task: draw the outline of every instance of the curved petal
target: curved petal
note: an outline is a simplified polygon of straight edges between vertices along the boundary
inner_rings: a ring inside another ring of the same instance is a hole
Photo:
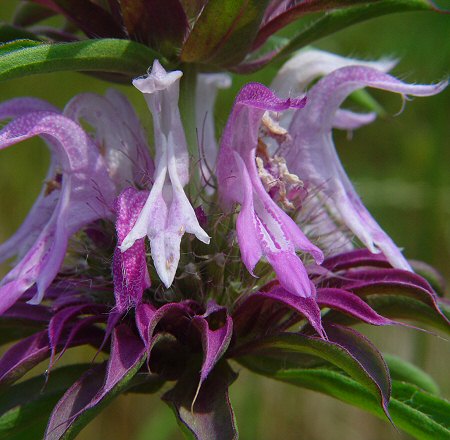
[[[34,242],[20,261],[2,280],[0,290],[0,312],[10,307],[21,294],[35,283],[37,284],[37,293],[29,302],[38,304],[42,299],[46,290],[56,275],[62,263],[66,250],[69,237],[82,226],[99,218],[108,216],[114,193],[114,188],[108,176],[104,162],[96,148],[83,130],[71,120],[58,114],[46,112],[35,112],[19,117],[5,127],[0,133],[0,148],[4,148],[34,136],[39,135],[51,139],[49,145],[61,170],[62,180],[57,202],[52,214]]]
[[[376,61],[366,61],[342,56],[316,49],[310,49],[299,52],[282,66],[275,77],[271,85],[278,95],[282,97],[295,96],[299,94],[304,93],[307,87],[311,82],[320,77],[325,76],[340,68],[348,66],[363,66],[373,68],[383,72],[388,72],[397,64],[396,60],[387,58]]]
[[[339,223],[344,224],[374,253],[382,251],[392,265],[405,270],[412,270],[397,247],[371,216],[360,200],[341,164],[334,146],[331,133],[335,114],[346,97],[355,90],[365,87],[371,87],[398,93],[402,95],[427,96],[437,94],[446,87],[447,81],[434,85],[409,85],[373,68],[358,66],[360,67],[345,67],[335,71],[318,82],[308,94],[308,103],[304,111],[295,113],[289,131],[292,137],[292,143],[285,156],[291,170],[320,191],[324,196],[324,203],[335,215]]]
[[[366,61],[338,55],[316,49],[308,49],[299,52],[282,66],[272,82],[271,87],[277,94],[283,97],[296,96],[305,92],[307,88],[314,80],[327,75],[340,68],[348,66],[361,66],[370,67],[383,72],[388,72],[396,65],[397,61],[393,59],[386,58],[375,61]],[[339,110],[335,113],[335,119],[333,124],[334,128],[348,130],[352,130],[371,122],[376,118],[376,114],[360,114],[346,110]],[[280,122],[284,127],[288,127],[292,119],[294,111],[285,112]]]

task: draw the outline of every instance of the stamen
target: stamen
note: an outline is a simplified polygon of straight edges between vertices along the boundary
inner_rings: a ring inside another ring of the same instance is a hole
[[[306,190],[302,181],[298,176],[289,172],[286,161],[283,157],[277,155],[271,156],[264,141],[260,138],[258,142],[256,160],[256,164],[259,176],[266,190],[274,200],[281,204],[282,208],[288,211],[294,211],[298,209],[306,195]]]

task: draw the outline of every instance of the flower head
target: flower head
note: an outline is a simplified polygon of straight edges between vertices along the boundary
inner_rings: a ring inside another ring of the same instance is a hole
[[[194,119],[206,145],[200,145],[202,185],[198,198],[192,198],[198,180],[192,181],[188,148],[178,105],[181,71],[166,71],[157,60],[148,75],[134,80],[134,86],[143,93],[153,117],[155,159],[151,159],[145,134],[135,113],[124,96],[110,90],[105,96],[83,94],[72,98],[63,113],[43,101],[29,99],[15,100],[0,105],[0,117],[14,119],[0,131],[0,149],[34,136],[43,136],[53,154],[48,180],[22,227],[0,248],[0,258],[19,257],[0,285],[1,320],[22,320],[25,337],[8,349],[0,361],[0,386],[14,383],[36,364],[49,357],[48,374],[65,376],[67,383],[49,419],[45,439],[60,439],[79,429],[85,413],[98,409],[121,391],[158,391],[167,381],[174,385],[162,396],[189,431],[198,439],[236,438],[237,433],[227,389],[237,376],[228,363],[229,358],[260,374],[288,381],[290,377],[323,391],[326,381],[345,381],[366,404],[389,415],[388,405],[392,390],[389,370],[379,350],[351,325],[400,325],[399,319],[415,319],[448,331],[449,321],[441,309],[443,303],[427,280],[414,273],[391,239],[378,226],[361,203],[339,161],[331,136],[332,128],[352,129],[374,120],[374,114],[359,114],[339,108],[351,91],[367,86],[422,97],[440,92],[446,83],[428,86],[406,84],[385,73],[391,62],[356,65],[358,61],[337,59],[315,51],[303,77],[290,78],[290,68],[282,69],[283,85],[303,92],[309,81],[325,74],[303,97],[282,97],[258,82],[245,85],[236,98],[216,152],[213,113],[216,88],[228,85],[228,76],[199,76]],[[93,362],[79,378],[54,367],[66,349],[87,343],[106,356],[106,362]],[[277,15],[282,2],[273,2],[264,20],[269,24]],[[92,134],[86,133],[79,122],[90,125]],[[364,246],[355,250],[355,236]]]

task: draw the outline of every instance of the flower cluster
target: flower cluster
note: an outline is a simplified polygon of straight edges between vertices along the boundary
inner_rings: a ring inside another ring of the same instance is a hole
[[[0,247],[0,260],[17,257],[12,269],[0,283],[0,311],[5,319],[24,321],[24,339],[12,346],[0,361],[0,384],[11,384],[42,360],[50,357],[50,368],[67,348],[86,343],[107,354],[108,360],[90,367],[59,400],[50,418],[45,438],[57,439],[81,429],[81,416],[94,410],[120,392],[143,387],[156,392],[167,380],[177,382],[163,397],[197,439],[236,438],[236,428],[227,395],[228,385],[237,377],[227,362],[232,358],[256,372],[274,377],[284,368],[334,365],[373,392],[387,415],[391,388],[388,370],[379,351],[350,325],[360,322],[376,325],[398,324],[400,318],[430,321],[445,329],[448,325],[434,287],[413,271],[408,261],[363,205],[341,165],[332,138],[333,129],[353,130],[376,119],[375,113],[358,113],[342,108],[343,101],[355,90],[370,87],[411,96],[431,96],[445,89],[446,81],[435,85],[409,85],[386,73],[395,64],[390,60],[363,62],[313,50],[302,52],[283,66],[270,89],[259,83],[246,84],[238,94],[217,148],[213,114],[217,89],[229,86],[231,78],[224,74],[200,74],[197,78],[195,113],[199,143],[197,162],[190,155],[178,105],[181,71],[168,71],[156,60],[148,74],[132,83],[144,95],[153,119],[153,158],[139,119],[125,97],[112,89],[103,96],[84,94],[74,97],[62,111],[38,99],[20,98],[0,104],[0,120],[13,119],[0,131],[0,149],[37,135],[44,139],[53,157],[42,191],[20,229]],[[89,134],[81,127],[81,121],[92,128]]]

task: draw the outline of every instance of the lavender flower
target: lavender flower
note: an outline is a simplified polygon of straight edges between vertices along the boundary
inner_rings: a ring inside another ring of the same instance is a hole
[[[155,136],[156,160],[156,167],[153,186],[146,202],[135,224],[123,241],[120,247],[123,252],[129,249],[135,241],[147,235],[149,237],[152,256],[156,270],[161,280],[168,289],[172,284],[180,257],[180,245],[181,239],[185,232],[194,234],[197,238],[205,243],[209,243],[210,238],[200,226],[193,209],[183,190],[189,179],[189,165],[187,145],[178,108],[179,79],[183,73],[176,71],[167,73],[156,60],[151,72],[147,77],[137,79],[132,83],[144,94],[153,116]]]
[[[195,114],[198,134],[204,132],[204,164],[192,168],[178,105],[180,71],[167,72],[157,60],[147,76],[136,79],[133,84],[143,93],[153,117],[155,159],[153,163],[141,124],[126,98],[111,90],[104,97],[90,94],[75,96],[62,113],[45,102],[25,98],[0,105],[0,118],[14,118],[0,133],[1,149],[36,135],[44,137],[53,154],[47,182],[23,225],[0,249],[2,260],[18,255],[18,261],[2,282],[0,305],[3,320],[22,320],[25,338],[14,344],[0,360],[0,385],[12,384],[38,363],[49,358],[50,382],[58,359],[69,348],[87,343],[106,355],[108,361],[90,366],[75,382],[67,384],[50,417],[45,436],[46,440],[72,435],[83,426],[83,415],[92,413],[122,391],[159,390],[165,382],[177,382],[162,397],[196,439],[237,438],[237,432],[227,390],[236,377],[227,360],[232,359],[258,373],[287,381],[288,371],[336,375],[367,390],[388,417],[391,386],[389,371],[379,351],[362,335],[350,327],[354,324],[399,325],[399,319],[415,319],[448,331],[448,321],[441,309],[442,301],[425,279],[414,273],[391,239],[380,229],[359,200],[338,159],[331,137],[332,127],[353,128],[373,120],[374,115],[361,115],[340,109],[343,100],[355,89],[367,86],[424,97],[440,92],[446,84],[428,86],[408,85],[386,74],[391,62],[372,63],[356,66],[356,60],[341,60],[316,52],[309,54],[314,60],[304,78],[290,79],[290,67],[282,68],[283,83],[303,91],[309,80],[325,75],[303,98],[282,98],[261,84],[249,83],[240,90],[221,138],[217,156],[213,114],[215,88],[228,85],[228,77],[199,76]],[[203,178],[204,190],[197,201],[192,198],[194,187],[189,176],[194,173]],[[89,136],[78,123],[82,120],[94,129]],[[354,249],[352,233],[366,248]],[[81,267],[70,262],[84,259]],[[318,240],[325,233],[333,239]],[[210,185],[217,173],[217,185]]]

